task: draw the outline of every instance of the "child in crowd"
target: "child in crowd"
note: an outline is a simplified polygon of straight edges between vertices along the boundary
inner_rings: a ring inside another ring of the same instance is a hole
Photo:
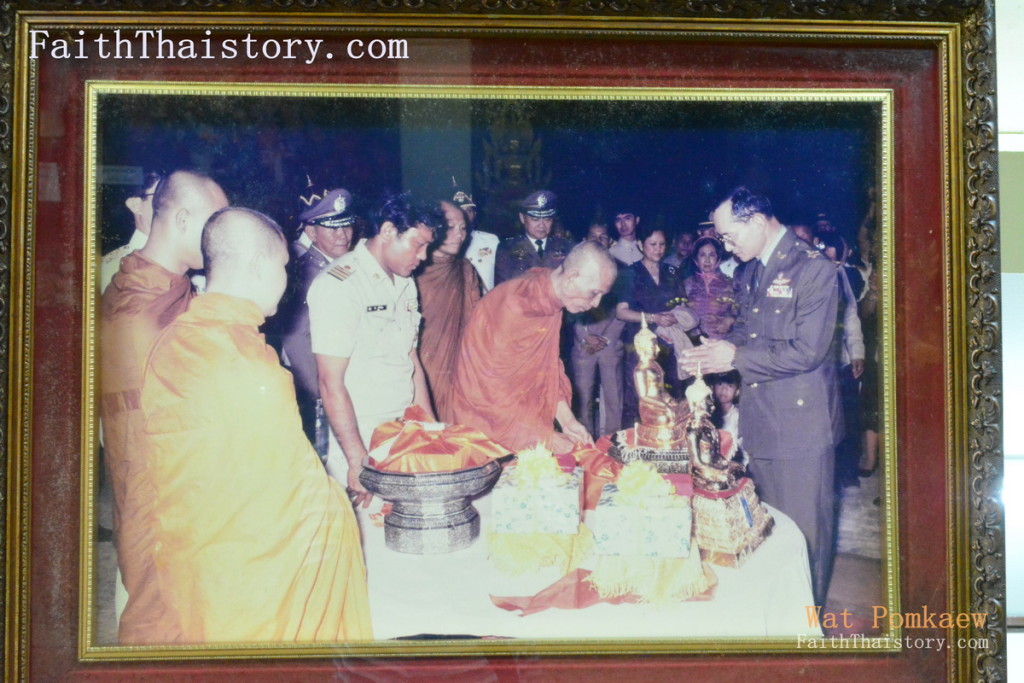
[[[714,380],[709,382],[713,388],[713,396],[715,405],[712,420],[716,427],[730,433],[737,448],[733,459],[746,465],[748,459],[742,448],[742,444],[739,439],[738,425],[739,421],[739,410],[737,405],[739,400],[741,379],[738,371],[733,370],[708,378]]]

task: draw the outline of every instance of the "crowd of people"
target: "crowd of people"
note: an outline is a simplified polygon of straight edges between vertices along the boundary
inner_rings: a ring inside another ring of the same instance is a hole
[[[370,216],[356,213],[354,199],[345,188],[308,186],[289,235],[269,216],[230,204],[214,179],[182,170],[163,178],[150,176],[127,202],[137,229],[127,246],[103,258],[100,327],[100,409],[105,461],[114,500],[114,537],[126,603],[118,623],[121,644],[277,641],[347,641],[373,638],[365,572],[353,507],[371,499],[359,480],[374,428],[416,405],[430,418],[473,427],[511,452],[542,442],[559,454],[637,421],[633,337],[644,324],[655,330],[667,391],[678,398],[697,373],[711,375],[718,425],[732,433],[766,501],[793,517],[808,538],[816,599],[824,600],[832,554],[836,476],[846,486],[877,460],[877,343],[872,340],[879,276],[871,267],[871,216],[861,225],[859,263],[831,222],[785,226],[774,216],[769,199],[738,187],[693,230],[670,231],[647,223],[635,207],[623,204],[611,215],[615,232],[596,220],[579,243],[561,225],[556,194],[542,189],[522,199],[516,233],[503,239],[480,229],[477,207],[466,190],[438,201],[417,204],[406,194],[389,196]]]

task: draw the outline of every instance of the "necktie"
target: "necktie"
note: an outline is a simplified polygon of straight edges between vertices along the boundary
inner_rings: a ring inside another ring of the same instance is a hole
[[[755,263],[752,280],[752,291],[756,293],[759,291],[761,279],[765,269],[763,262],[758,258]]]
[[[543,259],[544,253],[544,249],[543,240],[539,239],[536,239],[535,242],[537,249],[537,251],[539,258]]]

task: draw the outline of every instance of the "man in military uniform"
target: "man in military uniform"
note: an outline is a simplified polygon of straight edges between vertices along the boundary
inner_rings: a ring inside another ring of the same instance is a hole
[[[282,335],[282,354],[294,377],[297,399],[304,430],[322,459],[326,459],[328,444],[327,428],[318,385],[316,364],[311,347],[309,311],[306,301],[306,295],[314,279],[331,261],[349,252],[353,234],[352,195],[346,190],[339,188],[330,191],[300,214],[301,228],[310,241],[310,246],[303,254],[289,264],[289,286],[273,325]]]
[[[490,291],[495,286],[495,264],[496,254],[500,241],[497,235],[477,229],[477,207],[471,195],[457,188],[451,201],[465,213],[469,235],[469,242],[466,248],[466,257],[477,271],[483,284],[483,293]]]
[[[761,492],[762,499],[792,518],[807,537],[815,595],[818,604],[824,604],[832,561],[835,524],[834,497],[834,446],[830,400],[835,373],[827,365],[836,361],[829,353],[835,331],[839,296],[835,266],[778,221],[767,198],[740,187],[713,211],[714,227],[728,250],[744,263],[736,281],[739,318],[726,340],[709,341],[685,353],[683,367],[692,372],[724,372],[734,368],[740,372],[743,384],[743,406],[738,427],[750,459],[750,471]]]
[[[330,441],[327,468],[331,476],[347,486],[358,502],[368,502],[369,496],[358,479],[373,430],[381,423],[400,417],[411,404],[419,405],[432,415],[426,381],[417,351],[417,335],[420,323],[416,285],[410,275],[426,257],[427,249],[443,219],[435,209],[411,207],[405,199],[399,197],[388,200],[379,212],[367,236],[352,251],[333,261],[314,281],[307,296],[310,315],[312,348],[317,364],[319,388],[333,437]]]
[[[557,215],[557,199],[555,194],[546,190],[531,193],[522,203],[519,219],[524,228],[524,234],[504,239],[497,249],[495,272],[495,285],[516,277],[535,267],[555,268],[559,266],[573,246],[571,242],[557,235],[551,234],[554,220]]]

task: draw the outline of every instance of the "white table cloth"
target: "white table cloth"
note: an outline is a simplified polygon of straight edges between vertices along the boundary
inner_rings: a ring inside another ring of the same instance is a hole
[[[771,534],[739,569],[711,566],[718,578],[712,599],[667,605],[619,604],[600,603],[584,609],[550,609],[523,617],[494,605],[489,596],[532,596],[560,579],[563,573],[550,568],[522,576],[509,576],[498,571],[487,558],[486,531],[469,548],[442,555],[415,555],[396,552],[385,547],[384,529],[371,523],[365,511],[359,510],[368,575],[371,616],[376,640],[423,634],[493,636],[533,640],[556,639],[629,639],[794,636],[821,636],[820,628],[810,625],[808,615],[813,600],[805,539],[793,521],[778,511],[769,507],[776,524]],[[486,530],[490,513],[489,495],[473,503],[481,516],[482,530]]]

